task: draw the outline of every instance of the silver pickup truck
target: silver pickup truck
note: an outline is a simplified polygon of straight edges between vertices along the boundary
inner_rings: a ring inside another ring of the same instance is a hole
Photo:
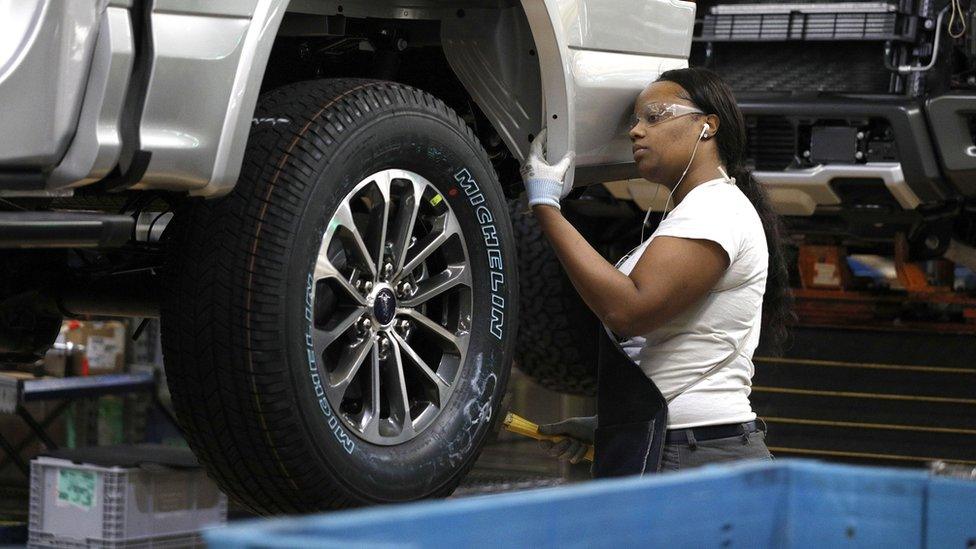
[[[166,371],[177,416],[190,445],[225,492],[258,513],[285,513],[447,495],[471,466],[498,417],[513,357],[518,315],[517,255],[507,202],[520,192],[517,168],[535,132],[548,126],[550,155],[576,150],[575,182],[580,187],[632,173],[626,122],[637,92],[664,70],[687,66],[696,6],[681,0],[413,0],[9,0],[0,3],[0,352],[2,362],[32,361],[50,345],[64,316],[160,317]]]

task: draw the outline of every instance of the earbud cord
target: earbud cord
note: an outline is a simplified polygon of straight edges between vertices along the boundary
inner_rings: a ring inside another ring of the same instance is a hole
[[[644,241],[644,232],[648,224],[649,217],[653,209],[654,204],[656,200],[656,197],[662,185],[658,184],[655,189],[655,192],[649,205],[648,206],[642,226],[641,233],[640,243],[642,244]]]
[[[683,181],[693,161],[700,144],[707,130],[704,127],[697,140],[691,156],[682,174],[677,183],[670,192],[664,208],[664,214],[662,218],[662,222],[666,218],[669,212],[668,209],[673,194]],[[641,236],[641,242],[644,242],[644,232],[646,228],[653,205],[653,198],[652,200],[652,204],[649,206],[642,225]],[[654,194],[656,199],[657,190]]]

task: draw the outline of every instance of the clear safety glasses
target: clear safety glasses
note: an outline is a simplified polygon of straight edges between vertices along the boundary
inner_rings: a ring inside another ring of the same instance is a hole
[[[648,126],[654,126],[678,117],[690,114],[704,114],[704,112],[697,108],[683,105],[667,103],[651,103],[644,106],[642,110],[637,114],[631,115],[630,128],[632,128],[641,122]]]

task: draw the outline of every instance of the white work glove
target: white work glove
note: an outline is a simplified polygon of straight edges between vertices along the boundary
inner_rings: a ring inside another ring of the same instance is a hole
[[[529,207],[544,204],[560,209],[559,201],[567,195],[571,189],[565,187],[565,176],[574,159],[574,153],[570,150],[556,165],[549,165],[545,158],[546,141],[547,129],[544,128],[532,141],[530,153],[521,168],[522,177],[525,185]]]
[[[568,437],[558,442],[546,441],[540,441],[540,446],[547,452],[549,456],[569,461],[574,464],[582,460],[587,452],[588,446],[593,444],[597,422],[597,416],[589,416],[587,417],[573,417],[556,423],[540,425],[538,430],[540,434],[549,435],[562,435]]]

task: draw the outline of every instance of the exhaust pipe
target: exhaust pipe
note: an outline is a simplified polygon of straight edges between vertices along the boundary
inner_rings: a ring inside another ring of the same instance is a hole
[[[160,308],[159,293],[159,281],[154,276],[146,272],[107,277],[87,284],[73,284],[56,292],[56,303],[66,317],[83,317],[87,316],[117,318],[158,318]]]
[[[131,216],[90,212],[32,211],[30,212],[0,212],[0,249],[67,248],[109,248],[123,246],[130,238],[135,223]]]

